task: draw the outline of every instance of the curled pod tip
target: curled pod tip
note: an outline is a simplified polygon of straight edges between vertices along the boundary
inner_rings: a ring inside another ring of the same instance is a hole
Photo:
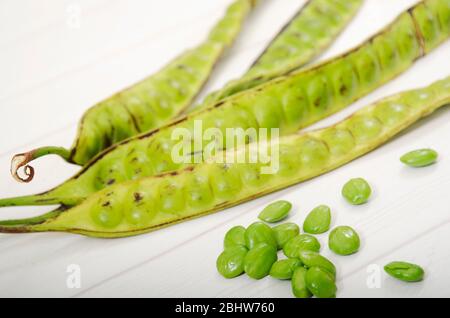
[[[28,152],[15,155],[12,159],[10,168],[11,174],[16,181],[23,183],[28,183],[32,181],[35,175],[35,171],[33,167],[29,165],[29,163],[43,156],[50,155],[57,155],[64,159],[65,161],[70,162],[71,152],[67,149],[59,147],[43,147]],[[19,172],[22,168],[25,176],[20,176]]]

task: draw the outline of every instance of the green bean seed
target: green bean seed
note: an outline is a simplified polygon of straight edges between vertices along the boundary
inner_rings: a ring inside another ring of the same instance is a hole
[[[244,273],[244,260],[246,256],[248,251],[246,247],[240,246],[233,246],[235,247],[230,247],[224,250],[220,255],[217,260],[216,265],[218,272],[224,277],[230,279],[239,276]]]
[[[306,281],[306,285],[308,289],[312,294],[318,298],[335,298],[337,290],[334,277],[328,272],[318,267],[312,267],[307,271],[305,281]]]
[[[236,226],[232,228],[226,233],[224,240],[224,248],[227,248],[235,246],[246,246],[245,237],[245,233],[246,229],[242,226]]]
[[[401,162],[411,167],[415,167],[417,168],[421,167],[425,167],[433,164],[436,163],[438,157],[438,153],[435,151],[431,149],[419,149],[421,150],[416,150],[408,153],[402,156],[401,158]]]
[[[403,262],[394,262],[387,264],[383,269],[391,276],[402,281],[409,282],[418,282],[423,280],[425,273],[423,269],[419,266],[414,264]]]
[[[269,275],[271,269],[273,264],[277,261],[277,251],[275,247],[271,245],[264,243],[259,243],[246,254],[244,261],[244,269],[248,276],[255,279],[261,279]]]
[[[342,194],[346,200],[350,203],[354,205],[361,205],[367,202],[371,195],[372,191],[370,186],[367,181],[361,178],[352,179],[345,184],[342,190]]]
[[[317,267],[318,267],[328,272],[333,275],[334,278],[336,274],[336,268],[334,264],[329,260],[323,256],[316,252],[310,251],[301,251],[299,254],[299,258],[306,268]]]
[[[318,252],[320,251],[321,246],[318,240],[314,237],[310,235],[305,234],[301,234],[293,238],[286,243],[283,248],[283,251],[286,256],[290,258],[298,258],[301,251],[308,250]]]
[[[266,222],[271,223],[275,223],[281,221],[287,217],[289,213],[292,208],[292,204],[290,202],[281,200],[273,203],[267,206],[259,215],[259,219]]]
[[[294,223],[286,223],[275,226],[273,229],[277,243],[279,249],[282,249],[287,242],[291,239],[299,235],[300,234],[300,230],[298,225]]]
[[[291,258],[292,259],[288,259],[280,260],[274,263],[270,271],[270,276],[271,276],[277,279],[283,280],[287,280],[291,279],[294,272],[297,267],[302,266],[302,262],[301,261],[297,259]]]
[[[274,247],[277,248],[277,243],[274,232],[271,227],[261,222],[255,222],[246,229],[245,234],[245,240],[247,248],[250,249],[254,248],[257,244],[261,243],[265,243]]]
[[[310,212],[310,213],[305,220],[303,224],[303,228],[304,232],[312,234],[321,234],[326,232],[329,230],[331,222],[331,211],[329,207],[324,205],[321,205]]]
[[[332,231],[329,236],[329,248],[335,253],[343,256],[350,255],[355,253],[359,250],[360,246],[360,240],[359,236],[355,230],[348,226],[339,226]]]
[[[292,291],[295,297],[300,298],[308,298],[312,297],[312,294],[307,287],[306,280],[307,269],[303,267],[297,267],[294,272],[291,281]]]

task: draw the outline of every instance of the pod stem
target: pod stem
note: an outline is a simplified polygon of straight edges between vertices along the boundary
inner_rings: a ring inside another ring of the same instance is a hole
[[[54,210],[45,214],[35,217],[30,218],[0,221],[0,233],[8,233],[13,234],[26,233],[39,232],[39,230],[35,227],[51,219],[55,218],[68,209],[68,207],[62,206]]]
[[[16,181],[23,183],[28,183],[32,181],[34,177],[35,172],[33,167],[29,165],[30,162],[43,156],[50,155],[56,155],[60,157],[69,162],[71,162],[71,151],[65,148],[61,147],[53,147],[44,147],[36,149],[26,153],[18,154],[14,156],[11,162],[11,174]],[[19,173],[19,171],[22,167],[25,177],[22,177]]]
[[[0,199],[0,207],[29,206],[41,206],[58,205],[63,204],[66,206],[71,206],[76,205],[82,201],[83,197],[68,197],[62,196],[58,194],[59,188],[52,189],[53,190],[39,194]]]

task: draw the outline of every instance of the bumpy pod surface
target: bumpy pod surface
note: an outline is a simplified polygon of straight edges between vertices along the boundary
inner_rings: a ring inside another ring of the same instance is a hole
[[[188,107],[203,86],[217,61],[226,47],[234,40],[251,5],[256,4],[257,0],[239,0],[230,8],[226,17],[216,26],[205,44],[181,56],[156,75],[133,87],[116,95],[94,107],[86,113],[79,127],[78,137],[71,150],[60,147],[44,147],[14,157],[12,161],[11,172],[15,179],[21,182],[30,182],[34,176],[34,169],[27,163],[40,157],[52,154],[57,155],[72,163],[84,165],[98,153],[115,143],[149,130],[160,128],[175,118]],[[255,65],[243,80],[231,83],[221,92],[211,94],[201,106],[188,111],[190,112],[209,107],[219,98],[226,97],[291,72],[306,64],[328,47],[348,23],[362,4],[362,0],[311,0],[283,30],[256,61]],[[18,170],[23,167],[27,178],[23,178],[19,175]],[[328,32],[319,31],[322,27]],[[330,18],[327,14],[334,14]]]
[[[311,68],[285,77],[279,78],[241,94],[236,95],[217,104],[212,108],[185,117],[163,128],[120,143],[100,154],[76,176],[55,189],[40,195],[0,200],[0,206],[21,205],[38,205],[61,204],[69,206],[79,203],[88,195],[117,183],[177,170],[187,166],[198,158],[208,159],[205,151],[211,143],[211,139],[199,137],[202,151],[197,152],[194,137],[189,141],[192,151],[183,163],[177,163],[172,159],[174,151],[181,144],[180,139],[173,138],[177,131],[183,131],[190,136],[196,136],[199,123],[204,131],[211,128],[219,129],[221,137],[215,140],[225,148],[230,144],[226,137],[228,128],[246,130],[250,128],[256,129],[257,137],[262,128],[266,129],[277,128],[281,135],[287,135],[295,132],[346,107],[359,98],[367,94],[406,70],[419,58],[450,36],[450,29],[443,27],[440,16],[445,9],[450,15],[450,0],[428,0],[419,4],[402,14],[389,26],[358,47],[342,55]],[[425,26],[414,18],[416,12],[425,11],[433,18],[437,40],[428,41],[421,35],[425,33]],[[365,124],[363,117],[360,123],[354,123],[358,126]],[[447,6],[431,6],[436,3],[449,5]],[[377,125],[374,121],[373,128],[375,134]],[[255,141],[249,137],[248,142]]]
[[[77,137],[74,144],[70,150],[58,147],[46,147],[15,156],[12,162],[11,173],[19,181],[30,182],[34,175],[33,168],[26,165],[30,161],[49,154],[59,155],[67,161],[80,165],[84,165],[98,153],[118,142],[139,134],[159,127],[169,122],[191,104],[206,82],[215,65],[223,54],[226,48],[232,44],[239,32],[247,15],[255,4],[257,0],[237,0],[228,9],[225,15],[212,30],[205,42],[179,56],[158,72],[137,84],[99,103],[88,110],[84,115],[79,125]],[[27,178],[20,177],[17,170],[24,166]]]
[[[266,82],[279,76],[288,74],[302,67],[326,49],[343,30],[362,5],[363,0],[310,0],[281,31],[241,79],[231,81],[222,89],[212,93],[207,96],[204,103],[198,107],[204,108],[213,103]]]
[[[341,166],[375,149],[420,119],[440,107],[450,103],[450,77],[426,88],[410,91],[382,100],[355,113],[347,119],[331,127],[307,133],[287,136],[279,139],[279,151],[285,153],[280,159],[278,172],[268,175],[262,175],[261,168],[264,164],[254,163],[221,163],[209,162],[192,166],[183,170],[155,177],[144,178],[115,185],[94,194],[78,205],[65,211],[33,223],[14,221],[0,222],[0,232],[19,233],[23,232],[62,231],[98,237],[123,237],[141,234],[218,211],[315,177]],[[248,151],[250,147],[261,146],[272,147],[267,144],[259,145],[255,143],[233,151]]]

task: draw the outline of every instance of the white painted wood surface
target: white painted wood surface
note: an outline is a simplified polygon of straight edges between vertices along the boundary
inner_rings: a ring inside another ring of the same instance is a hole
[[[150,297],[291,297],[289,283],[272,280],[252,281],[244,276],[233,280],[225,280],[216,273],[215,260],[221,249],[223,234],[232,226],[239,224],[248,225],[254,221],[259,210],[273,200],[282,198],[294,202],[295,208],[290,220],[301,224],[308,211],[319,204],[329,204],[333,209],[333,225],[351,225],[360,232],[363,244],[360,253],[346,258],[332,255],[326,246],[326,236],[320,236],[324,251],[339,267],[339,297],[436,297],[450,296],[450,170],[450,109],[446,107],[376,151],[342,168],[316,179],[223,212],[135,238],[116,240],[99,240],[65,234],[0,235],[0,296],[101,297],[105,296]],[[76,123],[84,111],[94,103],[152,73],[182,50],[198,43],[231,0],[40,0],[1,0],[0,8],[0,197],[33,193],[53,187],[79,170],[57,158],[48,157],[35,163],[37,178],[29,185],[18,184],[9,176],[9,160],[14,153],[45,145],[70,145],[75,135]],[[305,1],[265,0],[251,18],[238,42],[217,69],[208,89],[218,88],[227,80],[240,75],[271,37]],[[425,85],[450,74],[450,43],[447,43],[397,79],[347,109],[315,126],[323,127],[343,118],[360,107],[387,95]],[[359,43],[390,21],[400,12],[416,2],[412,0],[367,0],[359,15],[323,58],[330,57]],[[369,265],[381,266],[391,260],[405,260],[423,264],[428,274],[423,283],[408,285],[390,279],[382,273],[379,288],[367,285]],[[340,196],[340,188],[350,177],[365,177],[375,187],[375,194],[369,205],[355,208],[346,204]],[[399,163],[398,157],[405,152],[420,147],[434,147],[441,155],[438,165],[419,170],[408,169]],[[48,210],[44,208],[2,208],[1,219],[36,215]],[[67,288],[67,269],[70,264],[79,265],[81,270],[81,289]]]

